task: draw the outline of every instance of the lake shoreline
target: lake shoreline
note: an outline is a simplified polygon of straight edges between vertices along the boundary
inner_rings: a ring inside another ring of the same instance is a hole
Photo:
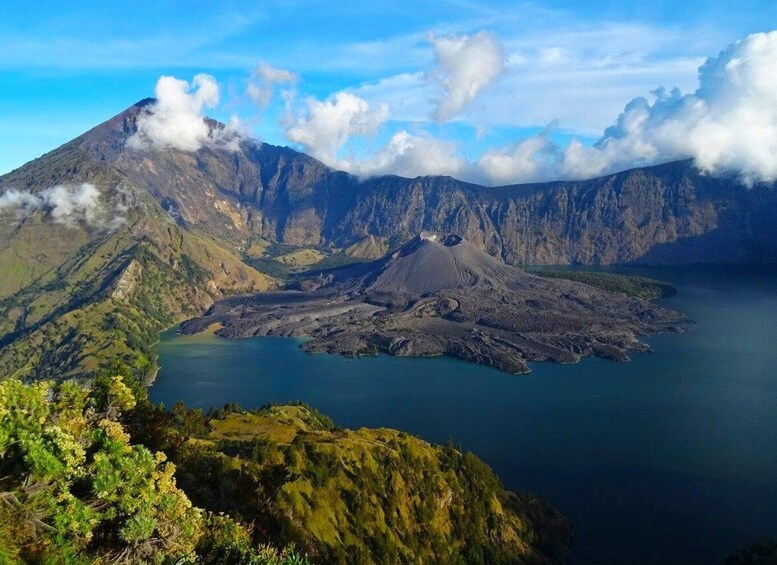
[[[605,562],[656,563],[691,565],[713,563],[765,533],[777,534],[777,463],[770,455],[777,451],[777,352],[770,345],[777,327],[777,276],[769,273],[666,268],[625,268],[673,283],[679,292],[656,303],[680,311],[697,322],[684,334],[663,334],[647,337],[653,353],[635,355],[627,365],[590,357],[575,365],[532,364],[532,373],[517,378],[493,369],[448,358],[407,358],[383,356],[353,359],[304,354],[297,340],[278,338],[231,340],[216,338],[187,342],[190,337],[167,334],[157,348],[162,366],[157,381],[149,390],[152,400],[171,405],[177,400],[205,409],[234,400],[249,409],[271,402],[306,401],[346,428],[385,427],[398,429],[440,444],[452,439],[487,462],[510,490],[539,492],[569,517],[578,533],[571,563],[581,565]]]

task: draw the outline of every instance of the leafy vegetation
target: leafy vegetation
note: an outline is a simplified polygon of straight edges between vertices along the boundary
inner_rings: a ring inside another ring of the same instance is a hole
[[[635,297],[650,300],[669,296],[676,293],[676,289],[669,283],[645,277],[589,271],[552,270],[532,268],[527,270],[532,274],[543,277],[569,280],[586,284],[594,287],[613,292],[619,292]]]
[[[535,497],[506,492],[490,469],[474,456],[450,446],[438,447],[395,430],[341,430],[328,418],[304,404],[267,406],[247,413],[234,404],[206,415],[178,404],[170,410],[149,403],[144,387],[120,364],[96,377],[90,390],[71,381],[57,385],[44,381],[26,385],[14,379],[0,382],[0,563],[168,563],[306,565],[311,559],[324,563],[386,563],[409,562],[479,563],[561,563],[566,555],[570,534],[567,522],[554,508]]]
[[[12,379],[0,384],[0,563],[75,563],[200,563],[305,564],[308,560],[293,549],[279,550],[253,544],[250,530],[234,520],[196,508],[175,482],[176,467],[165,454],[132,442],[121,420],[146,401],[143,390],[132,378],[100,376],[90,391],[71,381],[58,386],[42,381],[29,386]]]
[[[177,405],[171,412],[174,422],[163,427],[167,434],[145,424],[159,420],[144,414],[136,435],[172,454],[181,472],[181,486],[199,506],[223,512],[253,525],[278,544],[296,544],[322,563],[355,563],[440,562],[449,563],[560,563],[565,558],[571,532],[566,521],[554,508],[536,497],[507,493],[491,470],[472,454],[465,454],[450,446],[441,448],[395,430],[345,430],[337,428],[329,419],[305,405],[268,406],[248,413],[233,405],[202,418]]]
[[[311,266],[311,272],[322,272],[336,269],[362,262],[363,260],[349,256],[343,253],[333,253],[325,256],[322,260]]]
[[[256,257],[244,256],[243,260],[247,265],[276,279],[283,280],[289,279],[291,277],[294,267],[290,265],[282,263],[272,258],[266,257]]]
[[[317,250],[292,248],[296,251],[289,251],[290,246],[274,244],[267,249],[264,256],[258,257],[247,254],[243,257],[244,262],[257,270],[279,280],[290,281],[308,278],[363,261],[340,252],[336,253],[323,253]],[[309,257],[301,254],[305,251],[315,252],[320,259],[314,262],[308,261],[303,263],[298,261],[294,262],[288,257]],[[282,251],[283,255],[275,257],[270,254]]]
[[[307,248],[302,248],[295,251],[276,257],[276,260],[284,264],[287,264],[296,267],[306,267],[317,263],[322,260],[325,256],[323,253],[315,249]]]

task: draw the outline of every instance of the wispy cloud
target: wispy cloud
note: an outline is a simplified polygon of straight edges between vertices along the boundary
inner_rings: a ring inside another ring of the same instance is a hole
[[[98,229],[115,230],[125,223],[126,219],[118,208],[111,210],[103,203],[101,191],[94,185],[89,183],[84,183],[77,185],[58,185],[36,193],[9,188],[0,194],[0,214],[11,212],[16,220],[19,221],[38,211],[43,211],[52,222],[70,227],[81,225]]]
[[[714,45],[715,34],[707,34],[708,39],[690,45],[687,31],[654,27],[650,25],[610,23],[593,28],[575,24],[557,29],[544,27],[520,34],[499,37],[505,57],[505,71],[494,79],[494,86],[478,93],[478,98],[456,117],[457,121],[485,127],[542,127],[556,119],[563,130],[588,136],[598,136],[623,106],[623,101],[653,90],[662,84],[689,90],[696,84],[696,71]],[[428,122],[435,113],[437,96],[433,85],[427,82],[425,72],[406,72],[366,83],[349,90],[371,102],[387,101],[395,111],[391,119]],[[419,68],[428,70],[431,63],[428,59]]]
[[[0,23],[0,32],[5,40],[0,43],[0,68],[29,70],[34,69],[106,70],[129,69],[149,69],[171,66],[182,68],[201,68],[215,63],[225,67],[242,68],[251,61],[249,57],[213,48],[228,39],[237,36],[263,17],[260,13],[227,13],[214,14],[207,18],[208,25],[188,25],[179,27],[170,22],[147,33],[141,28],[122,33],[113,33],[99,25],[90,26],[88,33],[75,34],[69,30],[84,29],[84,22],[44,22],[36,33],[16,29],[8,22]]]
[[[430,76],[441,84],[444,93],[435,101],[434,120],[445,121],[458,114],[469,104],[473,102],[480,92],[490,85],[504,71],[504,56],[501,47],[492,34],[481,32],[471,36],[464,35],[439,37],[431,36],[430,41],[434,47],[436,64],[436,68]]]
[[[246,92],[251,99],[261,107],[266,107],[270,101],[277,87],[284,87],[281,94],[288,99],[293,95],[293,90],[299,78],[297,74],[291,71],[274,67],[262,62],[253,71],[246,88]]]

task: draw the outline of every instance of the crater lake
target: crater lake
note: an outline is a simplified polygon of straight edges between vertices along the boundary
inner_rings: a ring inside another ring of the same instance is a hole
[[[152,400],[170,406],[178,401],[203,410],[233,402],[250,409],[271,402],[302,400],[319,409],[343,427],[392,427],[434,442],[452,441],[487,461],[509,489],[541,494],[570,518],[576,534],[570,563],[717,564],[729,553],[765,535],[777,536],[777,287],[777,273],[745,269],[683,268],[608,268],[612,272],[647,276],[673,283],[679,292],[657,302],[681,312],[694,322],[686,333],[646,337],[654,352],[632,355],[629,364],[589,358],[573,366],[534,362],[531,374],[518,376],[450,358],[397,358],[384,355],[356,359],[303,353],[297,340],[273,337],[226,340],[207,333],[184,337],[171,330],[164,333],[157,347],[161,369],[149,392]]]

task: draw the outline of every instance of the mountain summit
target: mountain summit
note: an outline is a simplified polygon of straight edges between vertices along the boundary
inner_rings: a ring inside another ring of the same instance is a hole
[[[153,329],[203,312],[215,301],[231,294],[271,289],[279,283],[246,263],[257,245],[289,250],[301,247],[321,255],[344,249],[362,258],[373,258],[426,232],[455,235],[470,242],[451,245],[420,237],[419,255],[383,259],[385,271],[376,272],[373,290],[395,295],[399,284],[410,293],[476,280],[502,280],[490,263],[498,258],[510,264],[718,263],[777,262],[777,191],[767,185],[745,189],[734,180],[700,175],[688,161],[637,169],[593,180],[487,188],[444,177],[407,178],[388,176],[363,179],[335,170],[300,152],[251,140],[227,144],[205,145],[196,151],[151,148],[128,143],[138,132],[138,119],[154,107],[148,98],[53,151],[0,178],[0,307],[0,363],[10,375],[38,377],[41,358],[55,358],[64,376],[81,375],[109,340],[113,353],[135,367],[138,375],[154,375]],[[109,332],[142,336],[145,352],[140,357]],[[463,268],[476,248],[493,257]],[[119,319],[109,302],[120,300],[127,306],[127,316]],[[411,265],[419,258],[437,267],[426,273]],[[137,319],[147,306],[153,306],[154,314]],[[223,124],[208,121],[210,128],[224,128]],[[90,316],[74,315],[88,307]]]
[[[349,285],[348,292],[364,292],[372,294],[421,294],[446,289],[467,288],[478,285],[489,285],[495,287],[503,287],[522,272],[509,266],[479,249],[458,235],[439,232],[422,232],[394,252],[377,262],[336,272],[327,287],[336,287],[341,290]],[[353,274],[362,271],[363,275],[353,278]]]

